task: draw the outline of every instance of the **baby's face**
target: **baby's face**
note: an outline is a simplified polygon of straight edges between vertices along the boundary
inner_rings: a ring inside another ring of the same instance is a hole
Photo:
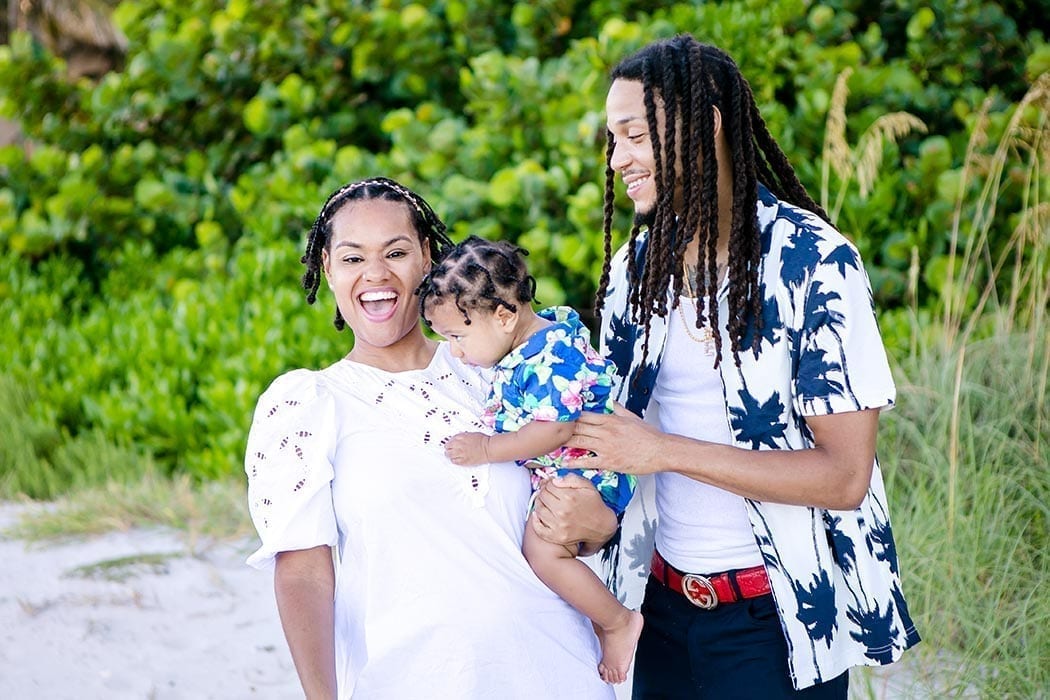
[[[449,341],[452,354],[467,364],[482,367],[491,367],[499,362],[512,348],[512,336],[506,329],[497,312],[474,309],[469,311],[467,316],[450,300],[428,309],[426,315],[432,329],[444,338]]]

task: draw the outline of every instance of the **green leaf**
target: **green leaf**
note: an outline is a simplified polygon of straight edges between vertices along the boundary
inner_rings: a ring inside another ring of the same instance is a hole
[[[134,197],[137,204],[145,209],[157,211],[164,210],[174,205],[175,197],[168,186],[164,183],[155,179],[143,179],[136,184]]]
[[[936,18],[933,10],[928,7],[920,7],[915,13],[908,22],[906,31],[909,39],[913,41],[917,41],[924,38],[929,27],[932,26]]]
[[[195,236],[199,245],[203,248],[208,248],[224,240],[223,230],[220,224],[214,221],[202,221],[197,223],[194,228]]]
[[[542,276],[537,278],[537,283],[536,298],[539,305],[545,307],[549,306],[562,305],[566,304],[566,295],[561,283],[555,278],[548,276]]]
[[[499,207],[507,207],[520,199],[522,193],[519,174],[514,167],[501,169],[493,176],[489,184],[488,198],[491,203]]]
[[[271,130],[273,126],[273,120],[271,114],[271,108],[262,97],[256,96],[250,100],[245,106],[243,112],[243,121],[248,130],[254,134],[262,136],[268,134]]]

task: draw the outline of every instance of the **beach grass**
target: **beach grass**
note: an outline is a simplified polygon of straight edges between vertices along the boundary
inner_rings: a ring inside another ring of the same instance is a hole
[[[895,357],[898,405],[881,419],[879,454],[885,470],[905,592],[914,618],[924,639],[907,671],[915,697],[1045,698],[1050,692],[1050,598],[1045,587],[1050,578],[1050,328],[1046,319],[1050,294],[1050,204],[1043,199],[1050,168],[1048,119],[1040,120],[1037,128],[1022,128],[1018,108],[990,157],[980,156],[985,135],[979,118],[968,149],[962,180],[979,184],[980,197],[968,207],[962,184],[949,231],[949,276],[932,313],[911,307],[908,349]],[[1015,182],[1023,183],[1025,207],[1015,221],[1010,241],[1000,250],[991,249],[989,233],[1000,191],[1009,185],[1004,175],[1010,164],[1018,165]],[[1022,103],[1050,106],[1050,75],[1041,77]]]
[[[183,533],[189,551],[193,553],[213,542],[248,538],[254,534],[247,508],[244,482],[233,478],[198,484],[186,476],[164,477],[150,470],[134,481],[120,481],[72,492],[41,507],[29,509],[2,534],[31,542],[40,542],[92,536],[114,531],[125,531],[135,528],[167,528]]]
[[[879,453],[885,471],[905,593],[924,641],[913,653],[917,658],[907,665],[911,697],[1044,697],[1050,685],[1050,601],[1044,587],[1050,579],[1050,442],[1048,438],[1047,374],[1048,354],[1044,327],[995,336],[954,347],[936,344],[902,360],[897,369],[899,405],[881,418]],[[858,680],[877,686],[878,681],[860,674]]]
[[[132,445],[119,442],[119,436],[107,435],[96,428],[72,436],[60,426],[62,422],[51,407],[43,405],[33,387],[5,372],[0,372],[0,463],[0,499],[11,499],[27,496],[40,500],[51,500],[66,494],[112,484],[137,482],[142,474],[154,471],[153,461],[148,454]]]
[[[149,553],[119,557],[107,559],[76,567],[68,571],[65,576],[73,578],[79,578],[118,582],[123,582],[144,574],[154,574],[163,575],[169,573],[169,561],[182,556],[182,552],[171,552],[167,553]]]

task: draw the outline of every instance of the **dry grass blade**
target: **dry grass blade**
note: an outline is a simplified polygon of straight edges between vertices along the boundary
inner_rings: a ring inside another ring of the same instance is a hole
[[[832,221],[837,220],[850,182],[856,178],[861,198],[866,199],[870,194],[877,176],[885,145],[889,143],[897,143],[901,138],[914,131],[925,133],[927,129],[924,122],[908,112],[896,112],[885,114],[876,119],[860,137],[856,146],[851,149],[846,136],[847,120],[845,110],[848,94],[847,81],[853,70],[847,67],[839,74],[834,87],[825,124],[825,134],[822,152],[821,206],[828,212]],[[830,202],[831,174],[833,170],[839,184],[834,203]]]
[[[869,197],[882,159],[883,152],[886,142],[896,144],[903,137],[914,131],[926,134],[927,128],[923,121],[908,112],[892,112],[881,116],[866,130],[859,140],[856,149],[856,160],[855,173],[862,199]]]
[[[1050,170],[1050,163],[1045,157],[1048,125],[1045,116],[1050,109],[1050,73],[1045,73],[1035,82],[1015,109],[987,165],[986,178],[972,215],[967,218],[966,244],[959,258],[957,242],[962,234],[966,182],[979,162],[969,150],[956,203],[950,242],[948,276],[944,320],[944,337],[947,344],[964,343],[973,331],[985,306],[996,294],[996,281],[1002,268],[1012,254],[1017,261],[1029,240],[1026,229],[1019,224],[1007,244],[993,263],[988,234],[994,221],[999,196],[1003,187],[1003,176],[1011,154],[1027,154],[1024,195],[1025,203],[1020,219],[1045,224],[1039,199],[1039,182]],[[1032,298],[1046,297],[1046,260],[1040,252],[1044,247],[1036,240],[1032,249],[1036,252],[1027,263],[1029,270],[1015,271],[1016,282],[1029,276],[1038,287],[1030,290]],[[970,141],[970,148],[975,148],[986,139],[987,100]],[[965,300],[969,290],[977,288],[977,279],[982,270],[988,275],[975,309],[965,309]],[[1041,116],[1036,128],[1024,123],[1029,107],[1035,107]],[[1032,235],[1045,238],[1047,229],[1044,225]],[[961,275],[957,284],[954,278],[957,269]]]
[[[852,174],[852,163],[849,145],[846,139],[846,125],[845,106],[848,96],[848,79],[853,71],[847,67],[837,77],[831,98],[826,123],[822,160],[821,206],[827,211],[831,211],[829,199],[830,177],[829,168],[834,170],[840,181],[848,181]]]

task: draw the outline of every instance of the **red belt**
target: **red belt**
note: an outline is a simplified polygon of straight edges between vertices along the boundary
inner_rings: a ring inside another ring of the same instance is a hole
[[[752,568],[735,570],[707,576],[682,572],[665,561],[658,551],[654,551],[651,563],[651,575],[670,589],[683,595],[692,603],[698,607],[710,610],[721,604],[736,602],[740,600],[758,597],[771,593],[769,580],[764,566],[760,565]]]

